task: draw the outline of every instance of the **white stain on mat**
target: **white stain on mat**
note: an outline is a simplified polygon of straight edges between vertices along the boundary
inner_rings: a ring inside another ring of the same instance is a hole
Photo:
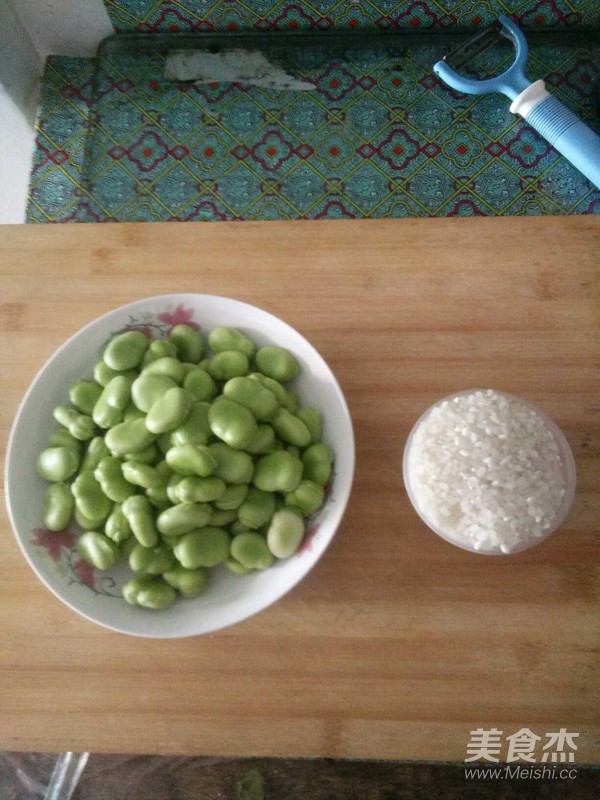
[[[167,56],[164,75],[169,80],[200,83],[223,82],[231,82],[283,90],[315,90],[315,84],[301,80],[290,74],[279,65],[268,60],[261,51],[239,48],[224,50],[214,53],[204,50],[189,50],[172,52]]]

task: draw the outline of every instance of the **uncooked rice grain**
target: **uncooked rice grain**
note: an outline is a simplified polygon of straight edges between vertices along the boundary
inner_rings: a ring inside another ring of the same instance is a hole
[[[422,517],[443,535],[465,547],[479,551],[507,553],[539,539],[552,527],[566,491],[565,469],[558,442],[547,420],[530,405],[514,397],[490,389],[456,395],[434,406],[417,427],[412,436],[407,458],[408,488]]]

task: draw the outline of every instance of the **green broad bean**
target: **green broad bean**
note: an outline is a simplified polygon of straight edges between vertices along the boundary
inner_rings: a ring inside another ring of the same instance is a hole
[[[162,577],[167,583],[179,592],[183,597],[190,598],[196,597],[206,591],[209,581],[209,573],[205,568],[187,569],[180,565],[178,565],[164,573]]]
[[[208,371],[195,366],[195,368],[189,371],[185,377],[183,383],[183,387],[194,396],[197,401],[209,401],[218,394],[218,389],[214,380]]]
[[[265,492],[253,486],[249,488],[247,497],[237,510],[237,517],[241,523],[250,529],[257,529],[268,523],[275,512],[276,506],[275,495],[271,492]]]
[[[75,450],[80,457],[81,455],[84,444],[79,440],[72,436],[67,429],[63,427],[60,427],[53,431],[49,438],[49,446],[55,446],[68,447]]]
[[[171,537],[185,534],[194,529],[201,528],[207,525],[211,515],[211,509],[208,504],[196,503],[180,503],[169,508],[161,512],[158,517],[156,522],[159,532],[164,536]]]
[[[220,510],[213,507],[207,525],[213,527],[225,528],[237,519],[237,512],[234,510]]]
[[[197,366],[201,369],[205,371],[208,371],[208,366],[210,362],[210,358],[206,357],[199,362]]]
[[[150,446],[156,438],[155,434],[148,430],[144,419],[138,419],[127,422],[121,422],[108,430],[105,437],[105,442],[111,453],[118,455],[132,454],[143,450]]]
[[[41,452],[37,459],[36,466],[37,472],[43,479],[53,482],[62,482],[67,480],[73,476],[78,470],[80,462],[80,456],[74,448],[61,446],[47,448]]]
[[[167,452],[165,457],[168,464],[173,471],[183,476],[189,476],[196,475],[200,477],[207,477],[216,472],[218,464],[216,457],[210,448],[204,445],[186,444],[172,446]]]
[[[168,608],[175,602],[176,594],[174,588],[164,581],[160,576],[141,575],[127,582],[122,589],[123,596],[128,603],[132,605],[139,605],[146,608],[154,610],[164,610]]]
[[[258,424],[256,433],[254,437],[244,449],[249,453],[255,455],[262,455],[276,449],[276,439],[274,430],[269,424]]]
[[[230,557],[224,562],[224,566],[231,572],[238,575],[245,575],[251,573],[252,569],[244,566],[240,562],[235,559]]]
[[[160,434],[172,431],[183,424],[189,413],[193,403],[193,397],[184,388],[176,387],[169,390],[160,398],[154,402],[146,417],[146,427],[154,434]]]
[[[213,567],[223,562],[230,556],[230,538],[226,531],[220,528],[205,526],[185,534],[176,542],[173,549],[175,556],[180,564],[187,569],[196,569],[200,567]]]
[[[182,384],[186,373],[185,369],[180,361],[174,357],[163,357],[152,362],[143,368],[142,374],[146,374],[161,375],[169,377],[179,386]]]
[[[248,483],[241,483],[237,484],[231,484],[227,485],[225,490],[219,499],[213,501],[213,505],[216,509],[229,511],[237,509],[244,501],[248,493],[249,489]]]
[[[225,442],[216,442],[208,445],[208,450],[215,460],[215,467],[212,473],[223,480],[228,484],[236,484],[249,483],[252,479],[254,471],[254,463],[251,456],[242,450],[236,450],[230,447]]]
[[[274,563],[274,556],[270,551],[265,540],[260,534],[253,532],[239,534],[232,539],[230,548],[231,556],[234,559],[247,569],[256,569],[261,570],[266,569]]]
[[[249,360],[245,354],[236,350],[227,350],[215,354],[209,361],[207,366],[207,370],[212,377],[218,381],[225,381],[234,377],[247,375],[249,367]]]
[[[223,480],[214,476],[203,478],[195,476],[190,476],[181,479],[176,485],[175,490],[175,495],[180,503],[192,503],[196,502],[209,503],[222,497],[226,490],[227,486]]]
[[[261,373],[257,372],[253,372],[248,375],[249,378],[257,382],[274,394],[277,399],[279,405],[284,406],[287,401],[287,390],[280,382]]]
[[[121,503],[135,492],[135,488],[124,478],[121,459],[113,456],[107,456],[102,458],[93,473],[103,492],[110,500],[117,503]]]
[[[80,466],[80,472],[93,472],[103,458],[110,456],[110,452],[102,436],[97,436],[90,440],[88,444]]]
[[[315,409],[311,407],[305,407],[299,409],[295,412],[295,416],[303,422],[309,430],[311,437],[311,443],[321,442],[323,428],[321,414]]]
[[[208,411],[208,421],[213,434],[234,449],[242,449],[252,441],[257,431],[257,425],[253,414],[245,407],[222,396],[211,404]]]
[[[149,340],[144,334],[139,331],[127,331],[113,338],[108,344],[103,354],[103,360],[110,368],[119,371],[129,370],[130,369],[139,366],[149,345]]]
[[[107,519],[103,517],[96,519],[88,517],[82,513],[80,509],[75,504],[74,514],[73,516],[76,523],[84,530],[97,530],[102,529]]]
[[[121,552],[117,544],[101,533],[94,531],[87,531],[79,537],[77,544],[77,551],[83,560],[100,570],[107,570],[114,566],[121,558]]]
[[[256,420],[261,421],[272,417],[279,407],[279,403],[275,394],[260,383],[246,375],[229,379],[223,387],[223,393],[225,397],[247,408],[252,414]]]
[[[123,511],[120,503],[115,503],[111,512],[104,525],[104,532],[107,537],[116,543],[119,544],[130,538],[132,534],[131,527]]]
[[[305,531],[304,521],[301,516],[290,509],[283,509],[276,512],[273,516],[267,532],[266,541],[269,550],[276,557],[282,559],[288,558],[294,554],[298,549],[304,537]]]
[[[311,445],[302,453],[303,473],[303,478],[314,482],[322,486],[326,486],[330,479],[332,471],[333,457],[333,453],[329,447],[322,443],[316,443]]]
[[[144,449],[134,453],[126,453],[123,457],[124,461],[138,462],[151,465],[155,465],[161,457],[161,452],[154,442]]]
[[[274,346],[268,346],[258,349],[255,355],[255,362],[261,373],[280,382],[285,383],[291,381],[298,373],[300,368],[298,363],[294,356],[286,350],[280,347]]]
[[[99,482],[92,472],[84,472],[79,474],[70,487],[75,499],[75,504],[78,510],[88,519],[92,519],[105,521],[109,515],[113,507],[113,503],[103,491]]]
[[[149,500],[146,496],[137,494],[126,499],[122,505],[122,510],[125,515],[130,526],[133,534],[138,542],[146,547],[154,547],[159,541],[159,535],[156,527],[153,510]]]
[[[164,457],[168,451],[173,445],[171,434],[171,432],[167,432],[158,436],[155,441],[157,448]]]
[[[294,446],[302,448],[307,447],[311,441],[311,434],[304,422],[284,408],[279,408],[270,422],[277,436],[283,441]]]
[[[69,524],[73,516],[74,508],[74,498],[71,492],[69,485],[61,482],[62,483],[53,483],[46,488],[44,519],[44,524],[47,529],[53,531],[63,531]]]
[[[203,356],[204,352],[204,342],[199,332],[195,329],[188,325],[181,324],[173,327],[169,334],[168,340],[175,346],[178,357],[182,361],[197,364]]]
[[[172,569],[176,564],[176,560],[171,547],[163,543],[160,543],[153,547],[145,547],[137,542],[129,554],[128,563],[133,572],[154,575],[160,575]]]
[[[292,506],[300,510],[304,516],[308,517],[315,513],[322,505],[324,501],[325,494],[323,486],[312,481],[303,479],[295,490],[285,495],[285,505]]]
[[[253,482],[256,487],[267,492],[277,492],[288,493],[297,488],[302,478],[303,464],[301,460],[284,450],[278,450],[258,458],[254,471]]]
[[[97,382],[84,379],[79,379],[71,387],[69,393],[69,397],[72,404],[81,412],[87,415],[91,415],[95,404],[102,393],[102,388]]]
[[[253,357],[255,350],[255,345],[251,340],[238,330],[228,327],[216,327],[208,334],[208,342],[210,347],[214,353],[218,353],[226,351],[237,351],[242,352],[249,360]]]
[[[190,444],[207,444],[212,436],[208,415],[210,404],[201,400],[193,404],[184,422],[171,432],[171,441],[173,445]]]
[[[123,412],[130,398],[130,394],[131,382],[122,376],[117,376],[110,381],[104,388],[92,412],[92,417],[96,425],[104,429],[110,428],[121,422],[123,418]]]
[[[64,405],[59,405],[54,409],[53,414],[55,420],[65,427],[71,434],[75,438],[81,441],[86,441],[93,438],[96,429],[93,419],[88,415],[82,414],[74,409]]]
[[[167,375],[161,374],[154,374],[143,371],[134,381],[131,388],[131,396],[136,408],[145,413],[147,413],[156,401],[163,397],[167,391],[177,387],[176,382]]]
[[[163,484],[163,480],[161,476],[154,467],[147,463],[131,461],[124,461],[121,466],[122,475],[128,484],[146,489],[153,489],[158,487]]]
[[[132,399],[127,405],[123,412],[122,417],[122,421],[126,422],[145,417],[145,413],[139,409],[138,409]]]
[[[228,527],[228,531],[230,535],[235,536],[241,533],[254,532],[258,532],[255,530],[253,530],[244,525],[239,519],[235,519]]]
[[[165,459],[155,464],[155,472],[161,482],[155,487],[146,489],[146,495],[153,506],[161,510],[167,508],[171,503],[167,491],[167,487],[170,479],[173,474]]]
[[[168,498],[170,502],[170,504],[175,505],[183,501],[179,498],[178,491],[178,485],[184,478],[180,475],[176,473],[172,473],[167,483],[165,490]]]
[[[105,387],[114,377],[123,376],[134,380],[136,376],[136,372],[133,370],[129,370],[121,371],[112,369],[102,360],[97,362],[94,368],[94,379],[100,386]]]
[[[151,363],[165,357],[176,358],[177,356],[177,349],[174,343],[167,340],[159,339],[155,339],[150,342],[142,360],[142,369]]]

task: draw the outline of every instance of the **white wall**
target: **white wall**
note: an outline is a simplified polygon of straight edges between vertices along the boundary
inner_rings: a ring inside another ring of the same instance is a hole
[[[0,0],[0,223],[24,222],[34,142],[34,127],[39,95],[39,81],[45,59],[49,54],[93,57],[100,41],[113,32],[106,10],[101,0]]]

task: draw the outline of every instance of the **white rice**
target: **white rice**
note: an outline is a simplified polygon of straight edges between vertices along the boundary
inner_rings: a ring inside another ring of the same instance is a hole
[[[405,477],[411,498],[424,519],[442,534],[458,544],[478,551],[508,553],[540,538],[552,527],[566,491],[566,472],[558,443],[548,420],[531,406],[516,398],[490,390],[460,394],[435,406],[422,420],[412,435],[405,467]]]

